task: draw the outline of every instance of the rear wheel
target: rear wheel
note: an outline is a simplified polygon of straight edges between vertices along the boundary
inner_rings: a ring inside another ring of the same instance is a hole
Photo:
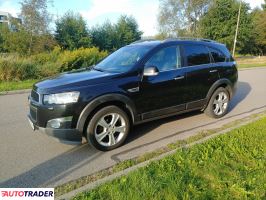
[[[122,145],[126,138],[128,134],[130,126],[129,120],[127,114],[122,110],[116,106],[107,106],[98,111],[92,118],[89,123],[87,129],[87,138],[88,142],[96,148],[103,151],[106,151],[114,149]]]
[[[227,113],[229,104],[229,94],[227,90],[225,88],[221,87],[214,92],[209,102],[209,103],[204,112],[209,116],[213,118],[220,118],[224,116]]]

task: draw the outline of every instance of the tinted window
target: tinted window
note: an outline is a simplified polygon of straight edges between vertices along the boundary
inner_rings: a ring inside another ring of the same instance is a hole
[[[201,45],[185,45],[184,48],[184,52],[187,59],[187,65],[190,66],[197,65],[206,64],[210,63],[209,51],[208,50],[205,46]]]
[[[181,60],[180,47],[172,46],[173,47],[168,47],[161,50],[154,54],[148,61],[148,62],[144,65],[148,67],[152,66],[156,66],[159,70],[160,71],[166,71],[176,69],[180,67],[181,67]]]
[[[218,50],[211,48],[209,48],[211,52],[212,56],[214,60],[214,62],[225,62],[226,61],[226,57],[223,53]]]

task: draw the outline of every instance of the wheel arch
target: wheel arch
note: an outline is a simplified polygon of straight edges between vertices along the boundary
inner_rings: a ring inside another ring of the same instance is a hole
[[[215,82],[211,87],[208,92],[206,97],[207,101],[207,102],[203,109],[204,110],[209,103],[210,100],[213,94],[219,87],[223,87],[224,88],[228,91],[229,95],[229,99],[231,99],[233,95],[233,86],[232,82],[228,79],[224,79],[226,78],[222,79],[221,79]]]
[[[92,116],[99,110],[104,107],[111,105],[114,105],[126,112],[129,117],[130,123],[134,124],[137,115],[135,105],[132,100],[128,97],[124,95],[120,94],[106,94],[108,95],[103,95],[96,98],[87,104],[87,105],[82,111],[79,117],[76,128],[81,132],[83,133],[85,127],[89,121]]]

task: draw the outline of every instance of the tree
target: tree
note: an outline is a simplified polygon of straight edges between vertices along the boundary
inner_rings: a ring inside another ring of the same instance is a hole
[[[264,4],[262,4],[262,8],[265,12],[266,10],[266,0],[264,0]]]
[[[48,12],[47,7],[48,1],[46,0],[23,0],[21,3],[21,10],[20,17],[22,20],[24,30],[29,33],[29,41],[28,54],[32,54],[32,48],[36,40],[34,42],[34,38],[39,38],[35,36],[42,35],[47,35],[49,32],[49,25],[51,20],[51,16]]]
[[[265,3],[264,5],[264,10],[258,9],[254,9],[251,14],[252,18],[253,26],[254,27],[252,33],[254,40],[253,53],[257,54],[264,55],[266,54],[266,16]],[[263,4],[262,7],[263,9]]]
[[[142,32],[139,29],[138,25],[136,21],[133,17],[129,17],[124,15],[118,19],[117,23],[113,24],[111,22],[107,21],[102,25],[98,25],[91,28],[90,30],[90,34],[92,38],[92,44],[98,47],[102,50],[113,51],[121,47],[131,43],[137,40],[141,39]]]
[[[118,20],[117,24],[115,25],[117,34],[117,48],[119,48],[126,45],[131,43],[137,40],[140,40],[143,33],[144,32],[139,31],[138,29],[138,25],[135,19],[131,16],[129,17],[125,15],[122,15]]]
[[[95,46],[99,47],[100,50],[114,51],[117,47],[116,43],[117,39],[117,35],[116,32],[115,27],[110,21],[106,21],[101,25],[97,25],[91,28],[89,32],[92,38],[92,44]]]
[[[31,45],[31,54],[35,54],[39,53],[53,49],[56,44],[55,40],[54,39],[50,34],[34,35],[32,39],[33,42],[30,45],[30,35],[25,29],[21,28],[17,31],[12,31],[7,27],[1,27],[0,30],[0,38],[2,38],[2,43],[0,40],[0,52],[18,53],[18,54],[22,55],[26,55],[28,54],[28,50],[30,46]]]
[[[4,34],[5,36],[4,29],[6,28],[4,23],[3,23],[1,24],[0,25],[0,52],[5,52],[6,51],[4,47]]]
[[[213,0],[160,0],[159,13],[158,19],[159,27],[159,31],[161,35],[174,36],[174,37],[179,36],[200,36],[198,31],[199,27],[199,21],[202,15],[206,13]]]
[[[64,49],[74,50],[83,47],[90,47],[91,45],[91,39],[89,36],[88,31],[86,27],[86,23],[82,16],[78,14],[74,14],[73,12],[67,12],[64,16],[60,18],[56,21],[56,25],[55,38],[60,46]]]
[[[235,0],[216,0],[214,4],[211,5],[208,11],[202,18],[200,22],[200,26],[201,34],[203,37],[218,41],[222,43],[226,44],[229,49],[232,50],[235,33],[236,26],[239,7],[239,1]],[[253,28],[251,15],[249,14],[250,6],[242,1],[240,20],[238,36],[237,41],[237,51],[241,53],[247,53],[251,50],[250,47],[252,43],[252,35],[251,33]]]

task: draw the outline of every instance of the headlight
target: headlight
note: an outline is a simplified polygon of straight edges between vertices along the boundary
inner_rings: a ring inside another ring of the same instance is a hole
[[[66,93],[62,93],[54,94],[44,95],[43,100],[44,104],[63,104],[74,103],[78,101],[79,95],[81,93],[77,92],[64,92]]]

